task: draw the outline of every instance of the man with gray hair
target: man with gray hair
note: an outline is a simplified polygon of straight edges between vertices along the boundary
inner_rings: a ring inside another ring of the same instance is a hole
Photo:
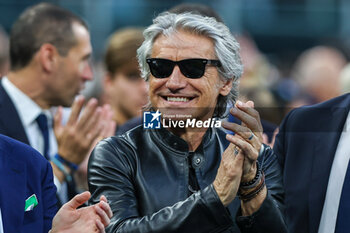
[[[92,194],[92,203],[96,203],[101,193],[108,198],[114,215],[106,232],[279,232],[287,232],[281,212],[283,196],[281,170],[270,148],[262,144],[262,129],[259,117],[253,102],[242,103],[237,101],[236,106],[229,112],[242,121],[241,125],[216,120],[224,117],[227,104],[236,100],[242,68],[239,52],[239,45],[226,26],[212,18],[186,13],[180,14],[164,13],[154,19],[153,24],[144,31],[145,40],[138,50],[138,57],[142,75],[149,84],[149,109],[143,113],[144,124],[127,132],[121,136],[108,138],[99,143],[92,153],[89,163],[89,188]],[[226,134],[220,127],[221,123],[225,129],[233,131],[234,135]]]

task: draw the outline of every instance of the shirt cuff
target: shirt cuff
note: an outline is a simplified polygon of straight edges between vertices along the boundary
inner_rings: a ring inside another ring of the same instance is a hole
[[[58,194],[61,190],[62,185],[57,177],[54,175],[54,183],[57,189]]]

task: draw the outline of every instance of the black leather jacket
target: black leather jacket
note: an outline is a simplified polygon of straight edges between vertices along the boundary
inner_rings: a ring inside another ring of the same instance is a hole
[[[265,173],[268,195],[259,210],[251,216],[245,217],[240,216],[240,201],[237,197],[226,209],[222,204],[212,184],[215,178],[221,159],[221,155],[229,143],[225,138],[225,133],[220,129],[211,129],[207,131],[200,146],[194,153],[192,165],[194,167],[200,190],[190,196],[188,191],[189,173],[189,150],[186,142],[165,129],[144,129],[140,126],[121,136],[108,138],[98,144],[90,157],[88,173],[89,188],[92,194],[91,203],[97,203],[102,194],[106,196],[114,214],[106,232],[189,232],[193,233],[198,232],[204,233],[211,232],[254,232],[279,233],[286,232],[283,218],[281,214],[283,195],[281,170],[275,156],[270,148],[266,146],[263,154],[259,157],[259,161]]]

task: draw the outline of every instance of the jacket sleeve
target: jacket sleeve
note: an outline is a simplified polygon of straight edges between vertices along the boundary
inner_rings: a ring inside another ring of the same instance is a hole
[[[264,145],[264,152],[259,156],[258,160],[263,171],[265,175],[265,179],[267,190],[267,196],[258,211],[257,211],[250,216],[241,216],[241,210],[237,214],[236,220],[241,232],[248,233],[264,232],[275,233],[283,233],[287,231],[283,215],[284,207],[283,198],[284,200],[284,195],[282,179],[282,171],[276,156],[273,151],[269,146]]]
[[[42,166],[41,176],[42,180],[41,179],[42,186],[43,212],[44,227],[43,232],[47,232],[51,229],[53,217],[54,217],[57,211],[57,203],[56,192],[56,188],[53,181],[53,175],[52,168],[49,162],[48,163],[45,158],[45,165]]]
[[[287,146],[288,146],[285,141],[285,137],[287,136],[289,125],[288,127],[290,120],[288,120],[293,118],[294,117],[291,118],[291,115],[295,115],[298,109],[294,109],[290,111],[283,120],[279,128],[279,132],[276,136],[275,143],[273,148],[274,152],[278,159],[278,161],[283,170],[284,169],[285,157],[285,151],[289,150],[288,149]]]
[[[132,232],[188,232],[189,228],[193,232],[221,232],[230,227],[233,223],[228,212],[222,204],[212,185],[210,185],[204,189],[195,193],[186,199],[173,205],[161,209],[154,213],[145,216],[141,216],[138,211],[138,206],[137,191],[133,181],[135,164],[134,153],[131,148],[125,150],[125,145],[118,146],[113,140],[112,144],[108,139],[99,143],[90,157],[88,173],[89,188],[92,194],[90,201],[92,203],[98,202],[99,198],[102,194],[106,196],[110,204],[113,214],[110,224],[107,229],[107,232],[121,232],[125,233]]]

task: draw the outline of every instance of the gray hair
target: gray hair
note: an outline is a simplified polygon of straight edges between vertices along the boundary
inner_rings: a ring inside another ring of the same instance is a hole
[[[233,85],[231,91],[227,96],[220,95],[214,113],[214,117],[223,117],[228,103],[234,103],[238,95],[238,89],[239,79],[243,73],[243,68],[239,52],[240,49],[239,44],[229,30],[227,26],[211,17],[206,17],[189,13],[176,14],[167,12],[161,14],[153,20],[153,24],[148,27],[143,33],[145,39],[142,45],[137,51],[137,55],[142,77],[147,81],[149,80],[150,72],[146,59],[150,57],[155,39],[161,34],[168,36],[180,30],[186,31],[196,35],[205,36],[213,40],[214,44],[215,54],[217,58],[221,62],[222,66],[218,69],[221,80],[233,80]]]

